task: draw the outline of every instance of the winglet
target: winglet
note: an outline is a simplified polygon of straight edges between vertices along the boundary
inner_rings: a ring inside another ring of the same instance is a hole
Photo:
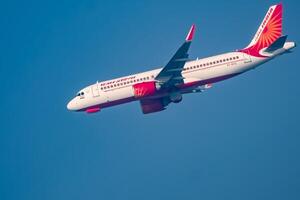
[[[186,39],[187,42],[192,41],[194,34],[195,30],[195,26],[194,23],[191,27],[187,36]]]

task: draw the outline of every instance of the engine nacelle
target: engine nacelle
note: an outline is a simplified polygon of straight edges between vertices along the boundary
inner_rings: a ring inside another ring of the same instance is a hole
[[[159,87],[159,85],[154,81],[150,81],[152,82],[148,82],[138,83],[133,85],[133,92],[135,97],[137,98],[141,98],[151,96],[155,94],[158,91]]]

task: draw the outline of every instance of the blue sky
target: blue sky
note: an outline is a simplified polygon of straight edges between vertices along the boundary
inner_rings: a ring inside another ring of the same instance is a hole
[[[208,56],[244,47],[249,43],[269,6],[278,2],[272,1],[187,1],[163,1],[50,1],[2,2],[0,8],[0,79],[2,95],[0,102],[1,113],[0,156],[0,200],[69,199],[192,199],[300,199],[300,129],[299,125],[300,103],[298,48],[294,53],[282,56],[252,71],[232,79],[217,84],[205,93],[184,96],[182,103],[169,106],[166,111],[150,115],[142,115],[138,102],[128,104],[103,110],[95,115],[68,112],[65,105],[79,89],[98,80],[105,80],[146,70],[165,64],[182,42],[191,24],[197,24],[197,30],[190,52],[192,58]],[[299,1],[283,1],[284,11],[284,34],[288,34],[290,40],[299,41]]]

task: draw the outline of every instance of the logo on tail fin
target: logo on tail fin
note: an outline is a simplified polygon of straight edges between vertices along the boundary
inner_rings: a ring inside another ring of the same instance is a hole
[[[264,48],[268,47],[282,35],[282,4],[278,4],[270,7],[265,17],[250,44],[244,49],[240,50],[242,52],[258,57],[266,57],[259,53],[260,50]]]

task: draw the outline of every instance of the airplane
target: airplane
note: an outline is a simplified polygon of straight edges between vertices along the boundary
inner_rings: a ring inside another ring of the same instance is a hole
[[[182,101],[183,94],[194,93],[198,93],[210,88],[212,84],[221,81],[234,77],[257,67],[262,64],[267,62],[278,56],[286,53],[290,53],[292,48],[296,47],[296,42],[287,42],[287,35],[282,35],[282,3],[273,5],[269,8],[254,37],[248,46],[239,50],[201,59],[190,60],[188,52],[190,46],[195,32],[195,25],[192,25],[183,43],[164,67],[157,69],[110,80],[101,82],[97,82],[82,89],[75,96],[67,105],[67,110],[90,113],[95,113],[105,108],[134,101],[139,101],[143,113],[147,114],[162,111],[171,103],[178,103]]]

